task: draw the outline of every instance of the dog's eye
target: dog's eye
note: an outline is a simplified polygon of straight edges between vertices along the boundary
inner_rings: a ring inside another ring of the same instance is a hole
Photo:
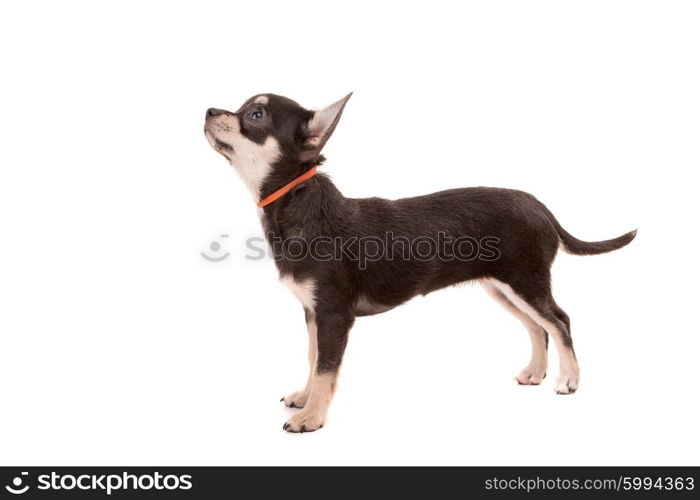
[[[263,111],[261,110],[255,110],[250,113],[250,115],[251,119],[255,120],[259,120],[263,118]]]

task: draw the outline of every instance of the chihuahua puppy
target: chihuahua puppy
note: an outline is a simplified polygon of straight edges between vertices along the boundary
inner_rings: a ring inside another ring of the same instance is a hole
[[[477,279],[492,297],[525,325],[532,343],[531,361],[516,377],[518,384],[539,385],[546,375],[548,336],[553,337],[561,363],[554,390],[559,394],[573,394],[579,386],[579,369],[573,346],[568,315],[557,305],[551,293],[550,268],[559,248],[576,255],[600,254],[621,248],[634,240],[636,230],[606,241],[592,242],[581,241],[565,231],[548,209],[531,194],[515,190],[481,187],[455,189],[416,197],[393,200],[378,198],[354,199],[344,197],[327,175],[315,171],[324,160],[320,153],[336,126],[351,94],[325,108],[311,111],[287,98],[272,94],[260,94],[249,99],[235,112],[212,108],[207,110],[204,131],[210,145],[230,162],[252,193],[282,281],[295,294],[303,306],[308,332],[310,373],[304,389],[281,399],[287,406],[301,410],[282,426],[288,432],[310,432],[323,427],[334,391],[349,332],[356,317],[386,312],[419,294]]]

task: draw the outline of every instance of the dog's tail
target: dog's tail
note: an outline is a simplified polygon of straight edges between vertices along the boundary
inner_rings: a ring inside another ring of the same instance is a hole
[[[551,220],[555,227],[564,250],[568,253],[576,255],[591,255],[600,254],[613,251],[622,248],[631,242],[635,237],[637,233],[637,229],[631,231],[616,238],[595,242],[589,242],[577,239],[565,230],[561,226],[550,212]]]

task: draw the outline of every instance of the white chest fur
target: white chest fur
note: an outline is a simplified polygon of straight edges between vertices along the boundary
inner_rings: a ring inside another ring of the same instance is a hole
[[[286,275],[280,278],[280,280],[287,288],[289,288],[300,301],[305,308],[313,312],[315,308],[315,284],[312,279],[296,280],[290,275]]]

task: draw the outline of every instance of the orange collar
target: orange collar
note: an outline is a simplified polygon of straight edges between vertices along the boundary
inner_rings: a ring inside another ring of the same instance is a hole
[[[257,207],[264,207],[274,202],[298,185],[313,177],[317,172],[317,167],[315,166],[309,170],[284,186],[263,199],[257,203]]]

